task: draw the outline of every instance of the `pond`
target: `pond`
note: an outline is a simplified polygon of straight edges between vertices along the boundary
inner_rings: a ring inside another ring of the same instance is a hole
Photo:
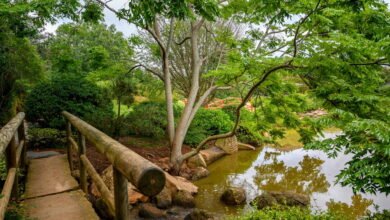
[[[312,210],[334,210],[342,212],[349,216],[349,219],[353,219],[363,215],[368,210],[375,211],[375,206],[379,206],[379,210],[386,209],[390,209],[390,198],[383,194],[372,195],[372,194],[354,194],[350,187],[344,187],[336,183],[336,176],[346,163],[352,156],[340,154],[337,158],[328,158],[324,151],[297,149],[290,151],[283,151],[270,147],[265,147],[254,151],[240,151],[235,154],[226,156],[212,164],[208,168],[211,173],[208,177],[195,182],[199,188],[199,192],[196,198],[197,207],[208,211],[220,217],[227,215],[239,215],[251,209],[249,204],[238,207],[227,206],[220,202],[219,198],[225,189],[229,186],[239,186],[245,188],[247,195],[247,202],[249,202],[263,191],[290,191],[306,194],[310,196]],[[331,137],[337,135],[337,131],[330,133],[326,133],[326,137]]]

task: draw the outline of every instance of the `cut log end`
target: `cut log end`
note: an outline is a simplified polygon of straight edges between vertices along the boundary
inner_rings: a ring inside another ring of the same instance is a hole
[[[137,187],[139,191],[143,194],[147,196],[152,196],[156,195],[161,192],[165,185],[166,178],[165,177],[164,172],[159,169],[155,168],[150,168],[143,171],[138,181]]]

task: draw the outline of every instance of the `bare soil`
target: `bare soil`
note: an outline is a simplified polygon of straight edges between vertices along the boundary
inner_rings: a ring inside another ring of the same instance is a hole
[[[119,142],[140,155],[145,158],[157,165],[160,165],[159,160],[163,158],[169,157],[170,153],[170,150],[168,146],[168,142],[165,140],[159,140],[148,138],[127,136],[129,137],[123,137],[119,139]],[[97,150],[91,143],[87,143],[87,156],[99,174],[110,165],[110,162],[100,153]],[[183,146],[182,152],[185,153],[189,152],[192,149],[188,146]]]

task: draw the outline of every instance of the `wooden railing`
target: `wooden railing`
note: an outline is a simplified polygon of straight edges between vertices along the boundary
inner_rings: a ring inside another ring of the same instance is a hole
[[[4,219],[4,216],[11,196],[17,200],[15,201],[19,201],[19,197],[18,192],[19,189],[18,184],[18,171],[19,167],[25,168],[26,162],[26,144],[25,125],[24,121],[25,113],[19,113],[4,126],[0,131],[0,154],[5,155],[7,170],[7,176],[1,193],[0,204],[0,219]]]
[[[110,214],[117,219],[128,219],[128,200],[127,185],[129,180],[142,194],[149,196],[153,196],[159,193],[165,185],[165,173],[158,167],[105,134],[72,114],[65,111],[61,114],[67,119],[68,158],[70,169],[73,170],[72,151],[78,152],[80,179],[80,188],[87,193],[87,174],[89,174],[92,180],[96,185],[104,201],[108,207]],[[114,196],[110,191],[105,184],[86,156],[86,139],[96,147],[98,151],[106,157],[113,164]],[[72,138],[72,126],[78,130],[78,143]]]

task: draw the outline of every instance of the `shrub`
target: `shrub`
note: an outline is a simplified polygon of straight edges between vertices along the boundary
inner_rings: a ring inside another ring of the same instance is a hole
[[[31,147],[36,148],[55,148],[62,147],[66,146],[66,132],[51,128],[30,128],[28,131],[29,139],[29,143]]]
[[[261,210],[256,210],[242,216],[236,219],[245,220],[255,220],[266,219],[295,220],[299,219],[306,220],[341,220],[345,219],[344,217],[335,215],[327,212],[311,212],[311,210],[306,208],[294,207],[279,207],[268,207]]]
[[[223,111],[219,109],[212,110],[210,109],[200,109],[196,114],[192,122],[184,141],[185,144],[191,145],[195,145],[199,143],[204,139],[211,135],[214,135],[228,132],[232,129],[233,123],[228,114]]]
[[[161,138],[165,136],[166,132],[167,125],[167,121],[166,104],[162,102],[155,102],[150,101],[146,102],[143,102],[135,106],[131,112],[127,116],[124,121],[124,129],[122,130],[127,130],[127,134],[132,134],[150,137]],[[179,112],[181,112],[181,108],[178,104],[174,105],[174,109],[176,117]]]
[[[99,111],[99,114],[108,117],[113,117],[112,104],[107,92],[91,82],[79,76],[67,75],[63,75],[60,77],[55,77],[50,80],[39,83],[31,92],[27,97],[25,105],[26,109],[27,119],[33,122],[38,122],[42,127],[63,128],[65,124],[65,122],[62,117],[61,112],[65,110],[81,118],[88,118],[90,123],[97,124],[92,122],[97,118],[89,117]]]

